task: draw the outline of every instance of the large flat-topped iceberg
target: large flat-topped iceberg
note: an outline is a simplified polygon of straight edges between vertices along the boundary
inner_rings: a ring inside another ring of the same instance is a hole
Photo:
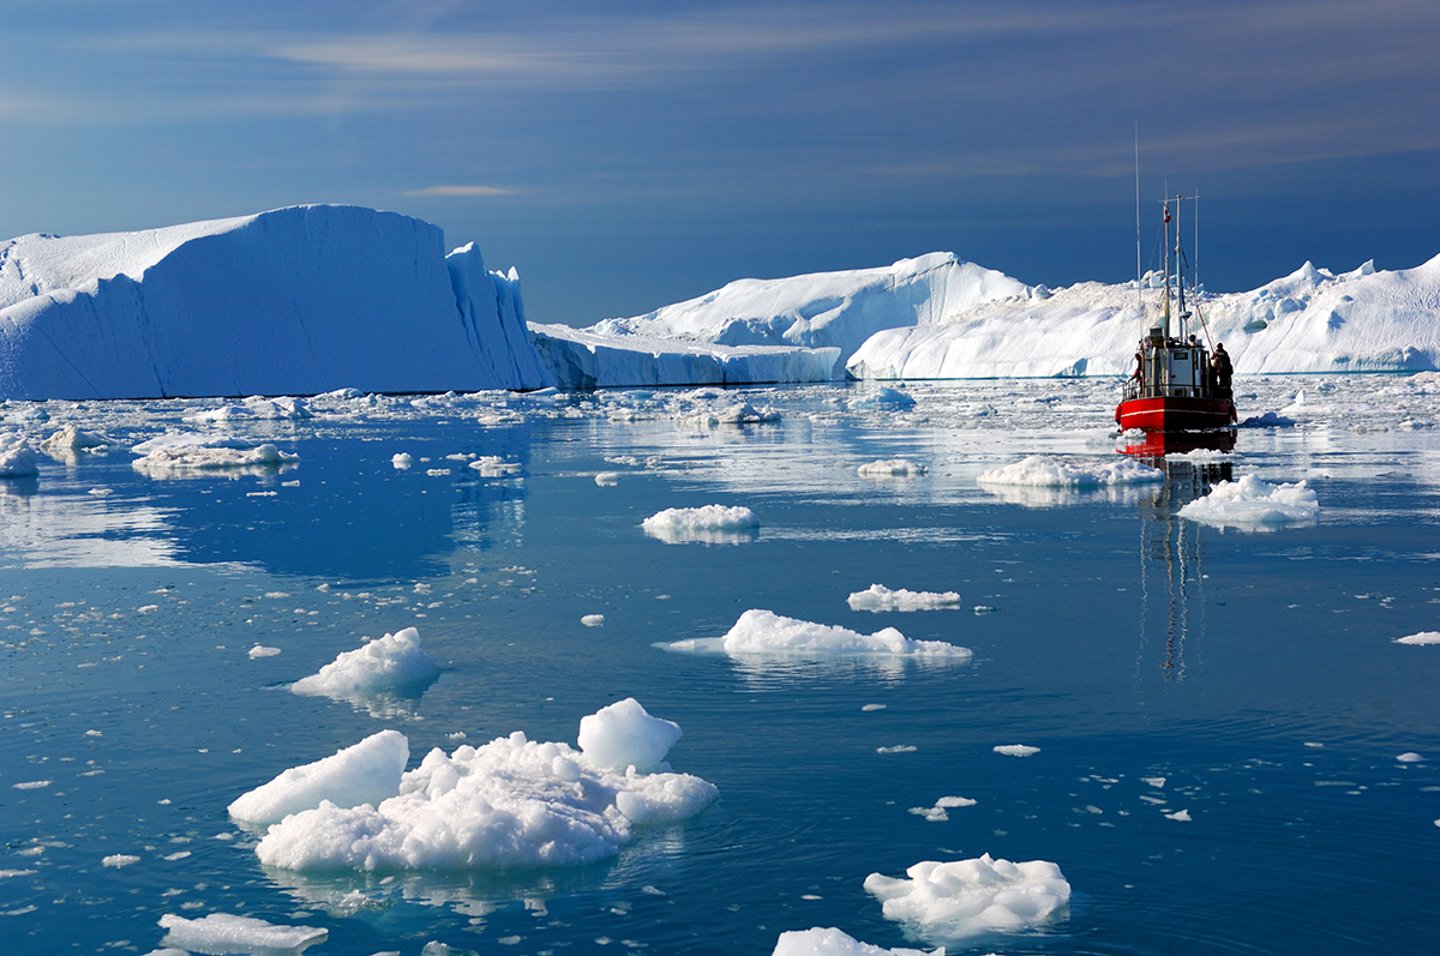
[[[826,381],[835,378],[840,349],[745,345],[735,346],[638,334],[616,335],[558,325],[530,325],[533,342],[559,386],[567,388],[646,386],[754,384]]]
[[[1224,342],[1238,373],[1313,373],[1421,370],[1440,368],[1440,260],[1440,256],[1413,269],[1377,272],[1371,262],[1342,275],[1306,264],[1294,273],[1252,291],[1203,297],[1199,305],[1215,340]],[[936,323],[888,330],[874,335],[848,359],[847,371],[856,378],[927,379],[1128,374],[1133,367],[1134,346],[1158,308],[1159,292],[1146,289],[1143,317],[1135,282],[1112,285],[1090,282],[1027,297],[987,302]]]
[[[393,392],[539,387],[552,383],[527,337],[517,275],[488,272],[473,244],[447,255],[441,228],[417,219],[357,206],[296,206],[247,216],[124,233],[69,237],[30,235],[0,242],[0,399],[91,398],[314,393],[341,387]]]

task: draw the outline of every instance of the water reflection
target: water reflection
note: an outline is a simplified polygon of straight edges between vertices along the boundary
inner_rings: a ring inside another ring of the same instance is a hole
[[[1204,636],[1204,610],[1203,542],[1198,524],[1178,517],[1178,511],[1189,502],[1208,494],[1213,483],[1232,480],[1233,466],[1230,461],[1195,461],[1182,458],[1146,457],[1146,463],[1166,471],[1166,482],[1146,489],[1140,505],[1140,643],[1136,661],[1137,673],[1143,667],[1152,635],[1161,632],[1159,669],[1166,680],[1183,681],[1186,676],[1186,653],[1193,626],[1196,638]]]

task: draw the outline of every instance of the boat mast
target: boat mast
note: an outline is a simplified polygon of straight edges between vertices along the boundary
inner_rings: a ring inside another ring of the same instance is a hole
[[[1142,237],[1141,214],[1140,176],[1138,142],[1138,118],[1135,122],[1135,201],[1136,275],[1137,302],[1142,320],[1144,313],[1144,301],[1142,275]]]
[[[1171,297],[1171,271],[1169,237],[1169,225],[1171,218],[1168,198],[1163,203],[1162,229],[1163,227],[1164,269],[1163,329],[1164,339],[1170,338]]]
[[[1175,260],[1177,296],[1177,308],[1180,325],[1179,333],[1181,338],[1185,338],[1186,332],[1185,322],[1186,316],[1184,294],[1182,231],[1181,225],[1182,197],[1178,193],[1176,198],[1175,227]]]

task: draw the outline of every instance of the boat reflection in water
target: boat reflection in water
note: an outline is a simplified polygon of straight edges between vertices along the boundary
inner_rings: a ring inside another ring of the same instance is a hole
[[[1217,457],[1234,449],[1235,432],[1231,430],[1196,432],[1149,433],[1122,451],[1166,472],[1167,480],[1143,497],[1140,504],[1140,643],[1136,661],[1137,675],[1144,666],[1150,646],[1163,625],[1159,667],[1165,680],[1182,681],[1186,675],[1186,645],[1193,629],[1196,637],[1203,637],[1205,609],[1202,541],[1198,524],[1179,517],[1177,512],[1186,504],[1209,493],[1213,484],[1234,479],[1232,461]],[[1204,449],[1217,453],[1215,460],[1202,457]],[[1199,451],[1195,457],[1173,457]]]

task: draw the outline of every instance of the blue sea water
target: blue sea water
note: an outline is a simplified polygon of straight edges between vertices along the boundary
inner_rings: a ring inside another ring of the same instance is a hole
[[[146,953],[165,944],[160,916],[229,913],[329,930],[313,953],[418,952],[429,940],[476,952],[770,953],[780,932],[829,925],[883,947],[946,945],[948,953],[1321,953],[1429,951],[1440,928],[1440,647],[1396,646],[1393,639],[1440,626],[1440,408],[1403,378],[1262,379],[1241,397],[1242,414],[1288,409],[1296,428],[1241,429],[1234,456],[1215,464],[1171,460],[1166,483],[1101,492],[985,491],[976,474],[1034,453],[1089,459],[1113,454],[1107,383],[1076,381],[912,385],[915,410],[865,403],[865,387],[319,401],[306,421],[184,421],[217,402],[9,405],[0,424],[41,437],[64,421],[105,430],[124,447],[168,429],[218,429],[300,453],[290,469],[157,477],[135,471],[125,450],[44,460],[39,478],[0,484],[0,951]],[[645,830],[613,860],[581,868],[514,872],[302,874],[265,869],[225,808],[238,794],[388,726],[407,734],[413,757],[511,733],[574,743],[579,718],[630,696],[686,730],[669,761],[719,787],[719,802],[683,825]],[[1075,892],[1064,918],[1019,934],[937,940],[885,919],[864,877],[985,854],[1058,863]],[[747,608],[972,648],[968,665],[868,659],[759,660],[666,651],[656,644],[723,635]],[[286,686],[364,640],[413,625],[445,671],[420,697],[357,705],[287,693]],[[1308,480],[1321,505],[1318,523],[1257,534],[1199,525],[1175,513],[1217,479]],[[750,506],[761,528],[723,543],[665,543],[641,532],[640,521],[665,507]],[[961,593],[961,609],[877,614],[850,610],[846,597],[871,585]],[[689,416],[739,399],[780,412],[770,423],[719,426]],[[858,464],[899,456],[926,465],[926,475],[877,481],[856,474]],[[486,479],[448,455],[470,453],[520,462],[519,476]],[[975,799],[936,823],[910,812],[949,794]],[[992,747],[1021,742],[1041,749],[1026,759],[997,755]],[[123,868],[101,864],[116,853],[140,858]],[[397,451],[416,457],[409,471],[391,466]],[[255,643],[282,653],[251,660]]]

